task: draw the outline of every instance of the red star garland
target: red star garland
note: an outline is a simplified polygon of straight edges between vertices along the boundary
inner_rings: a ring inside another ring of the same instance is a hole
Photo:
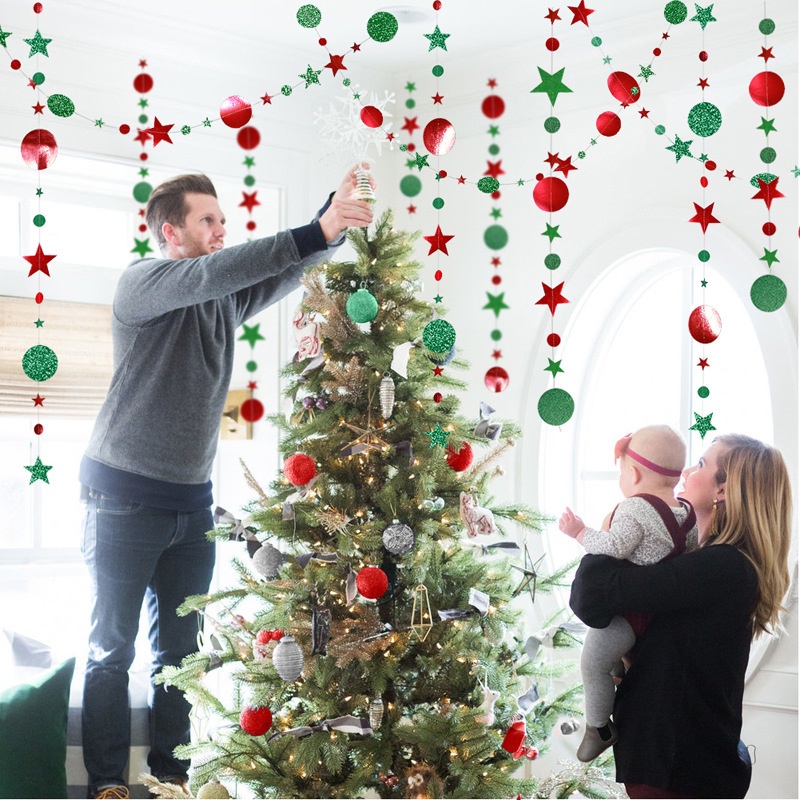
[[[768,48],[762,47],[762,51],[759,57],[764,59],[765,63],[771,58],[776,57],[772,53],[772,47]]]
[[[405,124],[402,126],[401,130],[407,130],[410,136],[414,131],[420,127],[417,121],[417,117],[409,119],[404,117]]]
[[[502,168],[502,159],[494,163],[487,160],[487,170],[483,173],[494,178],[498,178],[500,174],[501,175],[506,173]]]
[[[569,171],[578,170],[577,166],[572,165],[571,160],[572,156],[569,156],[565,159],[558,159],[558,165],[555,169],[556,172],[561,172],[568,178]]]
[[[31,266],[28,277],[32,276],[35,272],[42,272],[49,277],[50,273],[48,267],[49,262],[54,259],[57,255],[48,255],[44,254],[40,245],[38,243],[36,253],[32,255],[23,257]]]
[[[39,406],[43,406],[44,400],[47,398],[41,397],[37,392],[37,396],[34,398],[32,398],[34,405],[34,407]]]
[[[548,152],[548,156],[543,161],[549,164],[549,166],[554,167],[559,163],[560,159],[558,153],[554,154]]]
[[[589,26],[588,19],[588,14],[594,13],[594,9],[587,9],[585,6],[584,0],[581,0],[578,6],[568,6],[568,9],[573,12],[573,19],[571,23],[572,25],[579,21],[584,23],[587,27]]]
[[[137,129],[137,135],[134,140],[141,142],[143,146],[150,140],[150,134],[147,130]]]
[[[554,317],[557,305],[570,302],[561,294],[564,282],[559,284],[555,287],[550,287],[542,281],[542,286],[544,293],[543,297],[534,303],[546,305],[550,308],[551,313]]]
[[[271,96],[267,93],[264,94],[266,95],[261,96],[262,104],[266,105],[267,104],[271,104],[272,96]]]
[[[436,104],[442,104],[443,96],[438,93],[438,90],[437,92],[432,98],[434,102],[434,106]]]
[[[155,117],[155,123],[153,127],[144,130],[144,132],[152,136],[154,146],[155,146],[162,141],[172,144],[172,141],[168,133],[175,124],[163,125],[159,122],[158,117]]]
[[[552,10],[548,8],[548,14],[545,15],[545,19],[548,19],[552,23],[561,19],[559,15],[559,9]]]
[[[37,102],[36,105],[32,106],[34,110],[34,114],[43,114],[44,107],[45,106]]]
[[[423,237],[431,246],[428,255],[431,255],[438,250],[442,252],[446,255],[449,255],[447,248],[447,244],[455,235],[445,235],[443,234],[439,225],[437,227],[435,234]]]
[[[697,366],[704,370],[705,368],[710,366],[710,365],[707,358],[700,358],[698,363]]]
[[[733,170],[726,170],[724,177],[729,180],[734,179],[735,175]]]
[[[705,235],[709,223],[717,223],[721,222],[712,215],[714,203],[712,203],[708,206],[704,208],[696,203],[694,203],[696,213],[695,216],[689,219],[690,222],[696,222],[700,224]]]
[[[776,177],[768,183],[757,177],[759,187],[759,191],[750,199],[762,199],[770,210],[772,200],[785,197],[776,187],[780,178]]]
[[[336,76],[337,72],[341,70],[347,70],[347,67],[343,64],[344,56],[342,55],[336,55],[330,54],[330,62],[324,67],[332,70],[333,76]]]
[[[252,214],[253,208],[255,206],[261,205],[260,201],[257,200],[257,191],[252,193],[248,193],[243,191],[243,201],[239,205],[239,207],[247,207],[248,213]]]

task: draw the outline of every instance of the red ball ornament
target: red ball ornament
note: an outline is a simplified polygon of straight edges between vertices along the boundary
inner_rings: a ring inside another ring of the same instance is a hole
[[[251,423],[259,420],[263,417],[265,409],[262,402],[255,398],[249,398],[243,402],[240,408],[240,414],[244,420]]]
[[[559,48],[560,44],[557,38],[551,37],[545,41],[545,46],[547,50],[551,52],[555,52]]]
[[[257,225],[255,221],[251,220],[249,220],[246,224],[245,228],[249,231],[253,231],[256,229]]]
[[[249,122],[252,116],[252,108],[250,103],[246,99],[235,95],[227,97],[220,107],[220,116],[224,124],[232,128],[241,128]]]
[[[35,297],[35,301],[37,304],[41,304],[44,300],[44,296],[42,292],[37,292],[36,296]]]
[[[370,105],[362,108],[360,112],[360,117],[363,124],[370,128],[379,128],[383,123],[383,115],[379,108]]]
[[[705,62],[707,61],[709,56],[707,51],[701,51],[698,55],[698,57],[701,62]]]
[[[749,92],[752,100],[758,105],[766,107],[772,106],[778,103],[783,97],[785,90],[785,85],[781,77],[774,72],[764,71],[753,77],[749,85]]]
[[[247,126],[240,129],[237,134],[237,144],[243,149],[248,150],[255,149],[260,143],[260,132],[254,126]]]
[[[504,112],[505,108],[505,104],[502,98],[496,95],[489,95],[482,101],[481,110],[485,116],[491,119],[495,119],[501,116]]]
[[[607,80],[608,88],[612,96],[620,102],[626,104],[636,103],[640,98],[640,88],[636,80],[629,74],[621,71],[617,71],[610,74]]]
[[[316,475],[316,466],[313,460],[305,454],[301,453],[295,453],[287,458],[284,463],[284,475],[291,484],[295,486],[304,486],[310,482]]]
[[[441,270],[437,270],[434,275],[434,277],[436,281],[440,281],[441,280],[443,276],[443,272]]]
[[[454,126],[447,120],[443,118],[436,118],[427,123],[423,132],[423,142],[427,150],[433,155],[441,156],[447,154],[454,146],[456,137]]]
[[[265,734],[272,726],[272,713],[268,707],[248,707],[243,709],[240,715],[239,725],[247,733],[254,736],[260,736]]]
[[[443,398],[443,396],[441,392],[437,392],[433,394],[433,399],[437,404],[441,402]]]
[[[700,180],[700,183],[703,188],[707,187],[709,182],[708,181],[707,177],[703,176],[702,176]]]
[[[497,285],[498,285],[502,282],[502,278],[498,275],[494,275],[491,280],[492,284]]]
[[[721,331],[722,324],[720,315],[713,307],[706,305],[702,305],[697,307],[691,312],[688,325],[691,336],[697,341],[704,344],[710,343],[717,339]]]
[[[20,69],[22,65],[20,60],[16,59],[12,59],[10,63],[10,65],[11,69],[15,70],[19,70]]]
[[[495,200],[499,200],[501,197],[501,193],[499,190],[491,193],[491,198]]]
[[[368,566],[361,569],[358,573],[356,579],[356,585],[359,592],[365,599],[377,599],[383,596],[386,592],[388,588],[388,578],[385,572],[379,567]]]
[[[118,130],[119,130],[120,134],[125,135],[126,135],[131,132],[130,131],[130,125],[124,123],[119,126]]]
[[[461,472],[469,468],[473,460],[473,452],[470,444],[466,442],[462,442],[461,446],[457,451],[452,445],[448,445],[446,452],[446,460],[451,469],[457,472]]]
[[[141,73],[134,78],[133,85],[136,91],[141,94],[145,94],[152,90],[154,83],[153,79],[148,73]]]
[[[597,117],[596,124],[596,128],[601,135],[610,137],[615,135],[621,130],[621,121],[618,115],[613,112],[608,111],[602,113]]]
[[[763,234],[767,236],[771,236],[775,234],[777,229],[775,224],[772,222],[766,222],[762,227]]]
[[[548,345],[551,347],[556,347],[561,343],[561,338],[559,334],[555,333],[552,333],[548,335],[546,340]]]
[[[554,212],[559,210],[565,206],[569,198],[569,191],[567,185],[562,179],[555,177],[545,177],[538,181],[533,191],[533,199],[538,208],[544,211]]]
[[[29,166],[41,170],[48,168],[54,161],[58,152],[58,148],[56,140],[52,133],[42,128],[38,128],[31,131],[23,137],[20,148],[23,161]]]
[[[710,171],[712,171],[716,170],[717,165],[715,161],[711,160],[707,160],[704,164],[705,168]]]
[[[36,2],[33,6],[33,11],[38,14],[43,10],[43,4],[40,2]]]
[[[509,376],[507,371],[503,367],[496,366],[488,369],[485,375],[484,380],[486,387],[491,391],[498,393],[503,391],[508,387],[509,381]]]
[[[35,434],[37,435],[41,435],[44,431],[44,427],[41,423],[37,423],[34,427],[33,429]]]

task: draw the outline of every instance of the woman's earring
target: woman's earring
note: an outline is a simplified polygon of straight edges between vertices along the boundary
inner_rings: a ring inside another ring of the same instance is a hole
[[[713,503],[710,527],[709,532],[709,537],[713,538],[717,536],[719,532],[718,527],[718,501],[716,498]]]

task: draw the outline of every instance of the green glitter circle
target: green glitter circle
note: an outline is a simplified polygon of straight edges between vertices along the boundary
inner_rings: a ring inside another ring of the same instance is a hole
[[[40,227],[44,226],[46,221],[45,217],[41,214],[38,214],[33,217],[33,223],[36,227]]]
[[[706,250],[701,250],[698,254],[698,260],[704,263],[710,261],[710,253]]]
[[[75,111],[75,107],[73,101],[64,95],[60,94],[52,94],[47,100],[47,108],[56,116],[66,118],[71,116]]]
[[[564,390],[556,388],[552,388],[544,392],[539,399],[538,404],[538,411],[541,418],[545,423],[554,426],[558,426],[567,422],[571,417],[574,412],[574,401],[570,394]]]
[[[491,155],[496,156],[500,151],[500,147],[497,143],[493,143],[489,146],[488,151]]]
[[[456,343],[456,333],[454,328],[450,323],[443,319],[434,319],[425,326],[422,335],[422,339],[424,346],[434,353],[448,353]]]
[[[554,253],[550,253],[545,257],[544,262],[545,265],[548,269],[553,270],[557,269],[561,264],[561,260],[560,256]]]
[[[700,398],[705,399],[710,395],[710,391],[707,386],[702,386],[698,388],[697,393]]]
[[[578,158],[581,159],[585,158],[586,156],[586,155],[585,151],[582,150],[578,152]]]
[[[414,197],[422,190],[422,182],[416,175],[410,174],[402,178],[400,182],[400,189],[403,195],[407,197]]]
[[[56,373],[58,366],[58,358],[53,350],[43,345],[35,345],[27,350],[22,359],[22,366],[25,373],[30,379],[38,382],[45,381],[52,377]]]
[[[440,65],[436,64],[432,69],[432,74],[436,77],[441,77],[444,73],[444,67]]]
[[[315,28],[320,24],[322,16],[321,11],[315,6],[311,4],[307,4],[300,7],[297,12],[296,17],[298,22],[302,27],[309,28]]]
[[[410,109],[414,108],[416,104],[414,99],[412,98],[408,98],[405,102],[406,108]]]
[[[490,335],[493,341],[497,341],[501,340],[502,336],[502,332],[498,329],[494,329],[491,333]]]
[[[257,362],[253,361],[255,360],[251,360],[246,363],[246,370],[252,373],[256,371],[258,367]]]
[[[151,184],[147,182],[138,182],[133,188],[133,196],[137,203],[144,204],[148,201],[153,190],[153,188]]]
[[[709,137],[718,131],[722,124],[722,116],[718,107],[711,103],[707,102],[702,102],[693,106],[688,115],[688,125],[691,131],[695,134],[702,137]]]
[[[508,242],[508,233],[504,227],[499,225],[491,225],[484,231],[484,242],[489,249],[499,250],[506,246]]]
[[[143,125],[147,123],[149,119],[149,117],[145,114],[141,114],[138,118],[138,122]]]
[[[784,282],[776,276],[767,274],[760,277],[752,284],[750,294],[752,303],[760,310],[766,312],[770,312],[775,311],[782,307],[786,300],[787,296],[787,288]]]
[[[758,27],[760,32],[765,35],[770,35],[775,31],[776,27],[775,23],[771,18],[766,18],[761,20]]]
[[[480,178],[477,182],[477,187],[482,193],[490,194],[499,190],[500,184],[496,178],[489,176]]]
[[[45,76],[42,72],[37,72],[33,74],[31,79],[34,84],[38,86],[45,82]]]
[[[561,123],[559,119],[552,116],[545,119],[544,123],[544,127],[547,133],[555,133],[561,128]]]
[[[280,90],[282,94],[283,95],[287,97],[291,95],[293,90],[291,86],[287,84],[287,85],[282,86]]]
[[[408,149],[408,145],[404,143],[400,144],[398,149],[402,152],[406,152]]]
[[[769,173],[759,173],[755,175],[749,180],[754,189],[759,189],[759,178],[763,183],[768,184],[775,180],[777,176],[773,174]]]
[[[255,184],[256,180],[255,176],[251,175],[247,175],[246,177],[245,175],[244,181],[245,185],[249,187],[253,186]]]
[[[776,160],[777,154],[775,149],[771,147],[766,147],[761,150],[760,155],[761,161],[766,164],[770,164]]]
[[[432,201],[432,205],[434,209],[439,210],[443,208],[445,204],[444,198],[438,197]]]
[[[388,42],[395,36],[398,30],[398,23],[396,18],[391,14],[387,12],[377,12],[368,20],[367,27],[367,33],[375,42]]]
[[[378,301],[366,288],[360,288],[347,299],[346,306],[346,312],[348,316],[353,322],[360,323],[364,323],[369,322],[377,316],[378,310]]]
[[[668,2],[664,9],[664,17],[668,23],[677,25],[683,22],[686,18],[688,14],[688,10],[686,5],[678,0],[674,0]]]
[[[591,39],[591,43],[594,47],[598,47],[602,45],[602,40],[600,37],[596,36]]]
[[[657,125],[654,130],[657,135],[663,135],[665,132],[665,126],[661,125]]]
[[[192,130],[191,126],[187,124],[186,124],[181,127],[181,134],[185,136],[190,134]]]
[[[342,81],[343,86],[348,87],[350,86],[351,82],[350,78],[344,78]]]

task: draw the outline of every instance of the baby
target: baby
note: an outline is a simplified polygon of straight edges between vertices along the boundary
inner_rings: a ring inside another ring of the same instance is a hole
[[[559,520],[560,530],[580,542],[589,553],[608,555],[640,565],[652,564],[697,547],[698,535],[695,513],[688,501],[675,498],[675,489],[685,464],[686,448],[682,437],[669,426],[651,424],[617,441],[615,448],[615,460],[619,460],[620,470],[619,486],[625,498],[608,517],[603,530],[590,529],[568,507]],[[644,634],[649,618],[641,614],[631,614],[614,618],[607,628],[588,630],[580,659],[585,696],[586,731],[576,756],[582,762],[592,761],[618,740],[617,730],[611,719],[615,693],[614,675],[618,672],[619,662],[634,646],[637,635]]]

